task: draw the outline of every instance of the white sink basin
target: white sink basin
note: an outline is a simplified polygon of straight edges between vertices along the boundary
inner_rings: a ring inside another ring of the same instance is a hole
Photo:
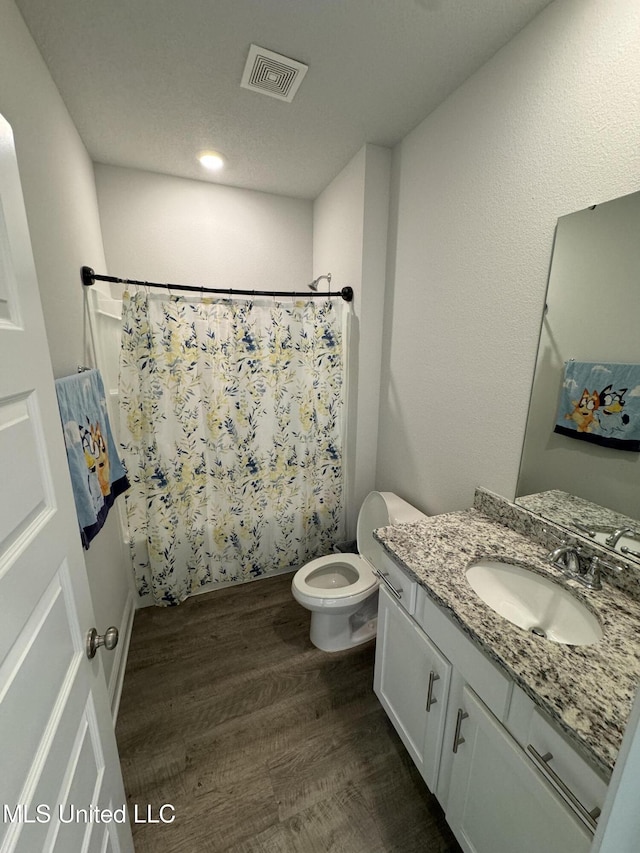
[[[497,613],[519,627],[555,642],[573,645],[587,645],[595,643],[602,639],[603,633],[597,618],[576,598],[569,591],[552,580],[520,566],[483,557],[466,569],[466,577],[471,587],[482,600]]]

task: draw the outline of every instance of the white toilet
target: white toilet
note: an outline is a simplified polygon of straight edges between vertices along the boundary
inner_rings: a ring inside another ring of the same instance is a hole
[[[393,493],[373,491],[364,499],[357,520],[357,542],[359,554],[334,554],[312,560],[297,571],[292,582],[292,592],[295,599],[311,612],[310,639],[316,647],[329,652],[344,650],[370,640],[376,634],[378,577],[373,572],[381,546],[373,537],[374,530],[388,525],[425,519],[425,515]]]

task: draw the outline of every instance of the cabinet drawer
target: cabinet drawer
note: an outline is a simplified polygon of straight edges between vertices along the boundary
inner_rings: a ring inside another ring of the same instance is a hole
[[[380,578],[381,585],[385,587],[409,614],[413,615],[415,611],[417,582],[399,567],[395,561],[385,553],[380,545],[376,558],[376,572]]]
[[[602,808],[609,782],[584,758],[577,752],[573,743],[520,688],[515,687],[510,710],[506,725],[512,735],[524,750],[541,775],[547,779],[592,831],[595,827],[586,813]]]
[[[416,593],[415,620],[440,649],[446,649],[447,657],[453,666],[499,720],[504,722],[508,712],[513,685],[509,676],[474,645],[470,638],[450,619],[446,616],[444,611],[432,601],[422,587],[418,586]]]
[[[553,786],[578,816],[594,832],[607,790],[607,783],[574,749],[559,730],[552,726],[537,709],[533,713],[525,750],[538,770]]]

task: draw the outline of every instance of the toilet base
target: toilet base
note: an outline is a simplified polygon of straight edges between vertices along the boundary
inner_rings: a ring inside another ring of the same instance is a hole
[[[369,641],[376,635],[377,627],[377,616],[360,625],[354,630],[352,617],[347,614],[333,614],[320,611],[311,611],[310,638],[314,646],[326,652],[334,652],[348,649]]]

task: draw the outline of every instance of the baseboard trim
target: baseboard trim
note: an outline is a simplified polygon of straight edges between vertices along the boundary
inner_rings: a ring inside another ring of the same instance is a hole
[[[135,612],[134,593],[130,591],[126,601],[119,633],[119,642],[115,651],[116,655],[111,672],[108,688],[113,723],[115,728],[122,692],[125,672]]]

